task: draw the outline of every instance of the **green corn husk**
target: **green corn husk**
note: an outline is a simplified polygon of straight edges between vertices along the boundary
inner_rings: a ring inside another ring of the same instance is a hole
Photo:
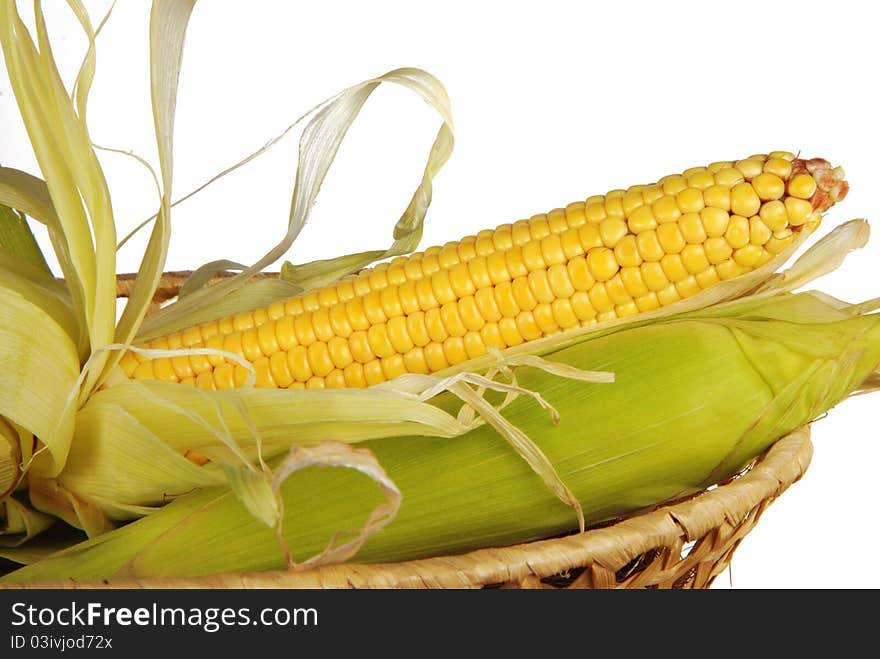
[[[574,383],[531,368],[518,371],[518,384],[541,392],[562,417],[555,428],[532,402],[521,396],[505,409],[504,417],[533,437],[582,504],[588,524],[603,521],[691,494],[733,476],[777,438],[814,419],[859,388],[880,364],[880,317],[813,292],[732,303],[586,338],[543,356],[581,369],[613,371],[614,385]],[[358,445],[371,450],[401,491],[404,501],[396,518],[383,531],[369,538],[357,555],[356,561],[396,561],[532,540],[575,529],[573,514],[488,425],[453,439],[412,436],[367,441]],[[211,487],[177,499],[159,512],[7,575],[5,582],[126,577],[191,576],[283,568],[287,564],[274,530],[257,520],[226,487]],[[320,552],[338,529],[357,529],[380,499],[371,481],[351,470],[309,468],[290,477],[282,486],[284,511],[283,536],[296,561]]]

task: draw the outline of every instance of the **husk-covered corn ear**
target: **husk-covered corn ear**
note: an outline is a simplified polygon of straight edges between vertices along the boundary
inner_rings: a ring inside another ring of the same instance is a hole
[[[523,396],[505,408],[505,417],[532,435],[583,506],[588,522],[605,520],[692,493],[735,474],[777,438],[817,417],[855,390],[880,365],[880,318],[816,294],[799,294],[742,302],[589,337],[543,356],[581,369],[614,371],[614,385],[573,383],[527,367],[516,371],[519,385],[542,392],[561,414],[558,426],[548,423],[545,413]],[[371,450],[403,493],[403,504],[394,522],[367,541],[357,556],[358,561],[394,561],[541,538],[574,529],[571,509],[561,503],[487,425],[450,440],[416,436],[371,440],[360,445]],[[274,531],[257,521],[234,495],[224,488],[208,488],[176,500],[158,513],[7,576],[10,581],[127,576],[191,575],[283,568],[286,562]],[[284,539],[298,561],[319,552],[338,529],[358,528],[379,498],[371,481],[349,470],[306,469],[283,484]]]

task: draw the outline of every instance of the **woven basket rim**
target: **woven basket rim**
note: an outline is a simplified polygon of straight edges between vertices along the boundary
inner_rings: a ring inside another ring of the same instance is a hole
[[[597,568],[613,578],[620,570],[651,551],[667,549],[664,570],[673,572],[677,581],[693,576],[699,560],[710,561],[712,571],[700,580],[706,586],[725,568],[743,536],[750,531],[765,508],[804,475],[813,453],[809,426],[804,426],[781,438],[735,478],[695,496],[580,533],[505,547],[485,548],[464,553],[393,563],[348,563],[319,566],[303,570],[224,574],[190,578],[114,579],[97,581],[62,581],[4,585],[0,588],[145,589],[368,589],[431,588],[461,589],[514,584],[517,588],[588,567]],[[681,550],[688,545],[707,541],[716,555],[696,557]]]

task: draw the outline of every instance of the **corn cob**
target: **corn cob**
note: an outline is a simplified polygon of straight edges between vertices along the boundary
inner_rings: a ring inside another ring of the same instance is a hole
[[[365,387],[408,373],[431,373],[484,354],[488,346],[501,349],[577,327],[637,314],[669,305],[720,282],[754,270],[788,248],[798,232],[816,230],[822,214],[849,191],[841,170],[822,159],[804,160],[784,151],[717,163],[662,178],[655,184],[620,189],[557,209],[382,264],[318,290],[153,340],[140,347],[155,349],[210,348],[235,353],[253,364],[258,387],[283,388]],[[219,355],[191,355],[150,359],[130,350],[120,363],[129,378],[167,380],[214,390],[242,386],[249,370]]]

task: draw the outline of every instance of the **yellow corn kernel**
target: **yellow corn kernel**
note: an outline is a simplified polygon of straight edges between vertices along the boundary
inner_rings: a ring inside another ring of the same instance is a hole
[[[656,230],[657,237],[664,252],[668,254],[677,254],[682,250],[686,243],[680,229],[680,225],[677,221],[676,223],[661,224]]]
[[[254,319],[252,314],[248,312],[244,312],[233,315],[232,322],[233,330],[239,332],[254,327]]]
[[[120,366],[129,378],[133,377],[136,370],[140,362],[136,359],[135,353],[131,352],[125,352],[119,362]]]
[[[608,294],[605,284],[602,282],[597,282],[590,290],[588,293],[591,306],[599,313],[611,310],[613,307],[613,302]]]
[[[722,262],[721,262],[716,265],[716,271],[721,280],[729,280],[746,272],[746,268],[740,265],[734,259],[728,259]]]
[[[627,217],[637,208],[645,203],[640,190],[627,192],[621,201],[625,213]]]
[[[700,213],[686,213],[679,219],[678,224],[680,231],[686,242],[690,244],[701,244],[706,240],[707,236]]]
[[[680,217],[682,212],[679,208],[676,196],[666,195],[658,199],[650,206],[655,219],[660,224],[674,222]]]
[[[557,324],[564,330],[572,328],[578,325],[578,319],[574,311],[571,301],[567,298],[558,298],[551,303],[552,313]]]
[[[250,370],[241,365],[235,365],[233,372],[234,386],[237,388],[243,387],[247,381],[251,374]]]
[[[810,199],[815,192],[817,187],[816,182],[812,176],[808,174],[797,174],[789,180],[787,188],[789,194],[800,199]]]
[[[433,342],[441,342],[448,338],[449,334],[445,326],[442,321],[440,310],[435,308],[425,312],[425,323],[429,336]]]
[[[794,227],[800,226],[806,223],[812,213],[812,206],[809,201],[794,197],[786,197],[784,203],[789,224]]]
[[[709,266],[709,267],[695,275],[697,283],[698,283],[701,289],[706,289],[716,284],[721,280],[714,266]]]
[[[639,313],[639,309],[635,302],[631,300],[631,301],[625,304],[615,307],[615,311],[618,318],[623,318],[629,316],[635,315]]]
[[[257,338],[260,352],[264,355],[268,356],[280,350],[280,347],[277,339],[276,332],[277,320],[271,320],[259,326],[257,330]],[[335,333],[331,331],[330,335],[334,337]]]
[[[523,262],[527,271],[522,273],[522,276],[532,271],[547,268],[539,241],[532,241],[520,247]]]
[[[597,312],[590,301],[588,292],[584,291],[578,291],[570,297],[572,308],[579,320],[583,322],[589,321],[595,318]]]
[[[698,293],[701,289],[696,279],[692,274],[684,279],[683,279],[674,283],[679,294],[682,298],[686,298]]]
[[[485,256],[476,256],[466,262],[465,266],[467,269],[467,275],[476,290],[493,285],[492,278],[489,271],[488,261]],[[402,304],[405,313],[409,313],[405,304]],[[454,286],[456,281],[453,281]]]
[[[269,359],[266,357],[261,357],[254,361],[255,377],[254,386],[260,388],[278,388],[279,384],[275,381],[271,372]]]
[[[367,331],[367,340],[373,353],[378,357],[382,358],[390,356],[395,350],[388,335],[387,325],[384,323],[379,323],[371,326]],[[321,373],[313,367],[314,372],[322,377],[327,373]]]
[[[138,364],[134,372],[133,378],[137,379],[156,379],[153,366],[155,362],[151,361],[146,361]]]
[[[730,211],[730,203],[731,189],[725,186],[713,185],[703,190],[704,203],[708,207],[718,208],[726,211]]]
[[[597,223],[606,217],[607,217],[605,209],[604,199],[600,202],[585,203],[585,215],[588,222],[593,223]]]
[[[627,235],[617,243],[614,249],[615,257],[620,267],[633,267],[637,266],[643,261],[637,245],[636,236],[632,235]],[[580,291],[587,289],[578,287]]]
[[[445,304],[441,307],[440,312],[441,321],[448,332],[451,336],[458,337],[463,336],[467,331],[459,312],[459,307],[458,303],[453,302]]]
[[[448,271],[441,270],[431,275],[431,286],[439,306],[456,300],[456,296],[451,284]],[[377,322],[385,322],[384,316],[382,319],[377,319]]]
[[[414,347],[403,355],[404,364],[407,372],[413,373],[424,374],[430,373],[423,348],[419,347]]]
[[[516,307],[520,310],[531,310],[537,305],[537,301],[531,291],[526,277],[518,277],[511,282],[511,288]]]
[[[609,248],[613,248],[621,238],[628,233],[627,223],[623,219],[616,217],[610,217],[603,220],[599,225],[599,229],[600,237],[604,245]]]
[[[503,252],[495,252],[486,256],[486,265],[489,276],[491,280],[492,284],[497,284],[510,279],[511,277],[507,267],[507,255],[511,250]]]
[[[689,187],[679,192],[676,196],[676,200],[680,213],[699,212],[704,206],[704,201],[702,191],[697,188]]]
[[[655,231],[647,231],[640,234],[636,237],[636,242],[639,253],[644,261],[659,261],[664,254],[662,247]]]
[[[726,168],[730,168],[734,164],[730,161],[718,161],[710,164],[705,168],[712,173],[716,173]]]
[[[463,338],[464,348],[468,359],[473,359],[483,355],[486,353],[486,348],[478,331],[469,331]]]
[[[772,231],[777,231],[785,228],[788,224],[788,218],[785,205],[781,200],[775,200],[764,203],[761,208],[759,214],[765,225]]]
[[[199,374],[195,379],[195,386],[201,389],[210,391],[215,390],[215,383],[212,371],[207,371]]]
[[[540,245],[544,263],[549,267],[553,265],[563,264],[567,260],[563,249],[560,234],[554,233],[540,240]],[[625,223],[621,220],[619,221],[625,228]]]
[[[731,212],[745,217],[749,217],[755,214],[759,211],[761,204],[761,199],[750,182],[743,182],[734,186],[730,191],[730,208]]]
[[[225,336],[219,333],[206,340],[205,347],[212,350],[224,350]],[[225,361],[225,357],[215,354],[209,354],[207,358],[211,366],[215,367]]]
[[[611,278],[617,271],[619,267],[614,251],[605,247],[591,249],[587,254],[586,262],[592,277],[599,282],[605,281]]]
[[[624,284],[619,272],[617,274],[605,283],[606,292],[615,306],[626,303],[631,300],[631,298]]]
[[[735,166],[743,175],[747,179],[751,179],[759,175],[763,170],[764,162],[764,158],[748,158],[737,162]]]
[[[234,371],[232,364],[224,363],[217,366],[213,371],[214,389],[219,390],[226,390],[235,388]]]
[[[649,291],[654,292],[666,286],[669,282],[659,262],[648,262],[642,264],[640,267],[641,276],[642,280]]]
[[[692,274],[697,275],[709,268],[710,265],[704,249],[702,245],[688,245],[682,250],[681,257],[686,269]]]
[[[569,277],[568,270],[566,266],[559,264],[550,267],[547,271],[547,280],[554,298],[565,298],[569,297],[574,293],[575,289]]]
[[[529,225],[531,240],[528,242],[537,242],[551,233],[548,220],[547,215],[543,214],[538,214],[529,219]],[[491,230],[486,230],[486,235],[491,235]]]
[[[657,292],[656,291],[657,300],[662,307],[673,303],[681,299],[681,297],[674,285],[671,283]]]
[[[584,253],[580,240],[578,229],[572,228],[562,233],[560,239],[564,255],[566,260],[569,260]]]
[[[762,220],[759,216],[754,216],[749,219],[749,242],[754,245],[758,245],[763,246],[772,236],[772,232]]]
[[[496,301],[493,288],[482,288],[477,291],[473,299],[478,313],[480,317],[489,322],[497,322],[502,316],[501,312]]]
[[[655,292],[651,292],[636,299],[635,303],[641,313],[655,310],[660,307],[660,303]]]
[[[669,281],[675,283],[690,276],[684,265],[679,254],[667,254],[662,257],[660,263],[662,270]]]
[[[567,205],[565,211],[566,215],[566,220],[569,226],[569,227],[576,228],[581,226],[586,222],[585,209],[585,204],[582,202],[577,202]]]
[[[751,183],[755,191],[762,201],[776,200],[783,196],[786,187],[784,181],[778,176],[772,173],[764,172],[754,178]]]
[[[738,249],[733,252],[733,258],[738,265],[751,268],[755,266],[763,254],[763,247],[750,244]]]
[[[640,267],[626,267],[621,269],[620,274],[621,280],[626,288],[629,295],[634,298],[647,294],[649,291],[643,280]]]
[[[343,388],[347,387],[343,371],[335,369],[324,378],[326,388],[331,389]]]
[[[730,188],[739,183],[743,182],[744,178],[742,174],[739,170],[732,167],[725,167],[716,172],[715,171],[714,180],[715,184]]]
[[[515,318],[510,318],[504,317],[497,323],[501,338],[505,345],[509,347],[523,343],[523,339],[519,333],[516,323]]]
[[[644,205],[635,209],[632,214],[628,217],[627,222],[630,231],[635,234],[654,229],[658,223],[653,213],[652,206]]]
[[[354,362],[344,369],[343,368],[343,373],[346,385],[353,388],[363,388],[367,386],[363,365],[357,362]]]
[[[665,177],[665,180],[661,180],[661,188],[664,194],[674,196],[688,187],[686,178],[683,176],[677,176]]]
[[[506,345],[503,341],[499,327],[499,323],[487,323],[479,332],[485,346],[502,349],[506,347]]]
[[[578,234],[581,245],[582,251],[584,253],[593,248],[603,246],[598,226],[594,224],[586,224],[578,229]]]
[[[518,314],[520,309],[517,305],[512,288],[512,283],[508,281],[500,283],[493,288],[496,305],[502,316],[511,318]]]
[[[687,181],[688,187],[694,188],[705,191],[707,189],[715,185],[713,173],[701,167],[699,170],[687,176]]]
[[[706,207],[700,213],[700,219],[705,231],[705,235],[709,238],[715,238],[722,237],[727,230],[730,218],[729,214],[723,210],[716,207]]]
[[[613,217],[625,217],[625,215],[622,204],[622,197],[607,197],[605,203],[605,208],[606,216]]]
[[[568,224],[566,218],[566,211],[562,208],[555,208],[547,214],[547,219],[551,234],[556,234],[560,233],[568,228]]]
[[[384,373],[382,369],[381,361],[378,359],[369,362],[363,366],[364,374],[367,386],[373,386],[382,382],[385,380]]]
[[[556,297],[551,287],[546,270],[539,270],[530,273],[527,278],[529,286],[536,300],[540,303],[550,303]]]
[[[543,336],[547,336],[558,332],[560,328],[557,324],[553,315],[552,306],[548,303],[539,303],[532,312],[535,322]]]
[[[736,215],[730,217],[727,228],[724,234],[724,240],[734,249],[742,247],[749,243],[750,237],[749,220],[744,217]]]
[[[403,314],[402,306],[399,294],[399,290],[397,286],[389,286],[378,291],[378,298],[381,309],[385,318],[390,318]],[[319,318],[328,313],[325,309],[321,309],[313,314],[313,320],[318,336],[324,340],[318,330],[318,326]],[[329,319],[327,323],[329,326]]]
[[[468,296],[461,298],[458,302],[458,310],[462,323],[468,331],[478,331],[485,324],[486,319],[482,314],[474,296]],[[400,352],[405,352],[405,350],[397,350]]]
[[[645,204],[648,205],[652,204],[655,200],[663,196],[662,186],[655,184],[643,186],[641,190],[642,197]]]
[[[729,259],[733,250],[729,243],[723,238],[708,238],[704,245],[704,249],[706,257],[710,263],[717,264]]]
[[[529,270],[524,259],[523,250],[521,246],[517,246],[504,253],[506,269],[509,278],[513,278],[526,275]]]
[[[773,174],[784,180],[789,178],[791,171],[791,162],[785,158],[777,157],[769,157],[765,163],[763,169],[765,173]]]

